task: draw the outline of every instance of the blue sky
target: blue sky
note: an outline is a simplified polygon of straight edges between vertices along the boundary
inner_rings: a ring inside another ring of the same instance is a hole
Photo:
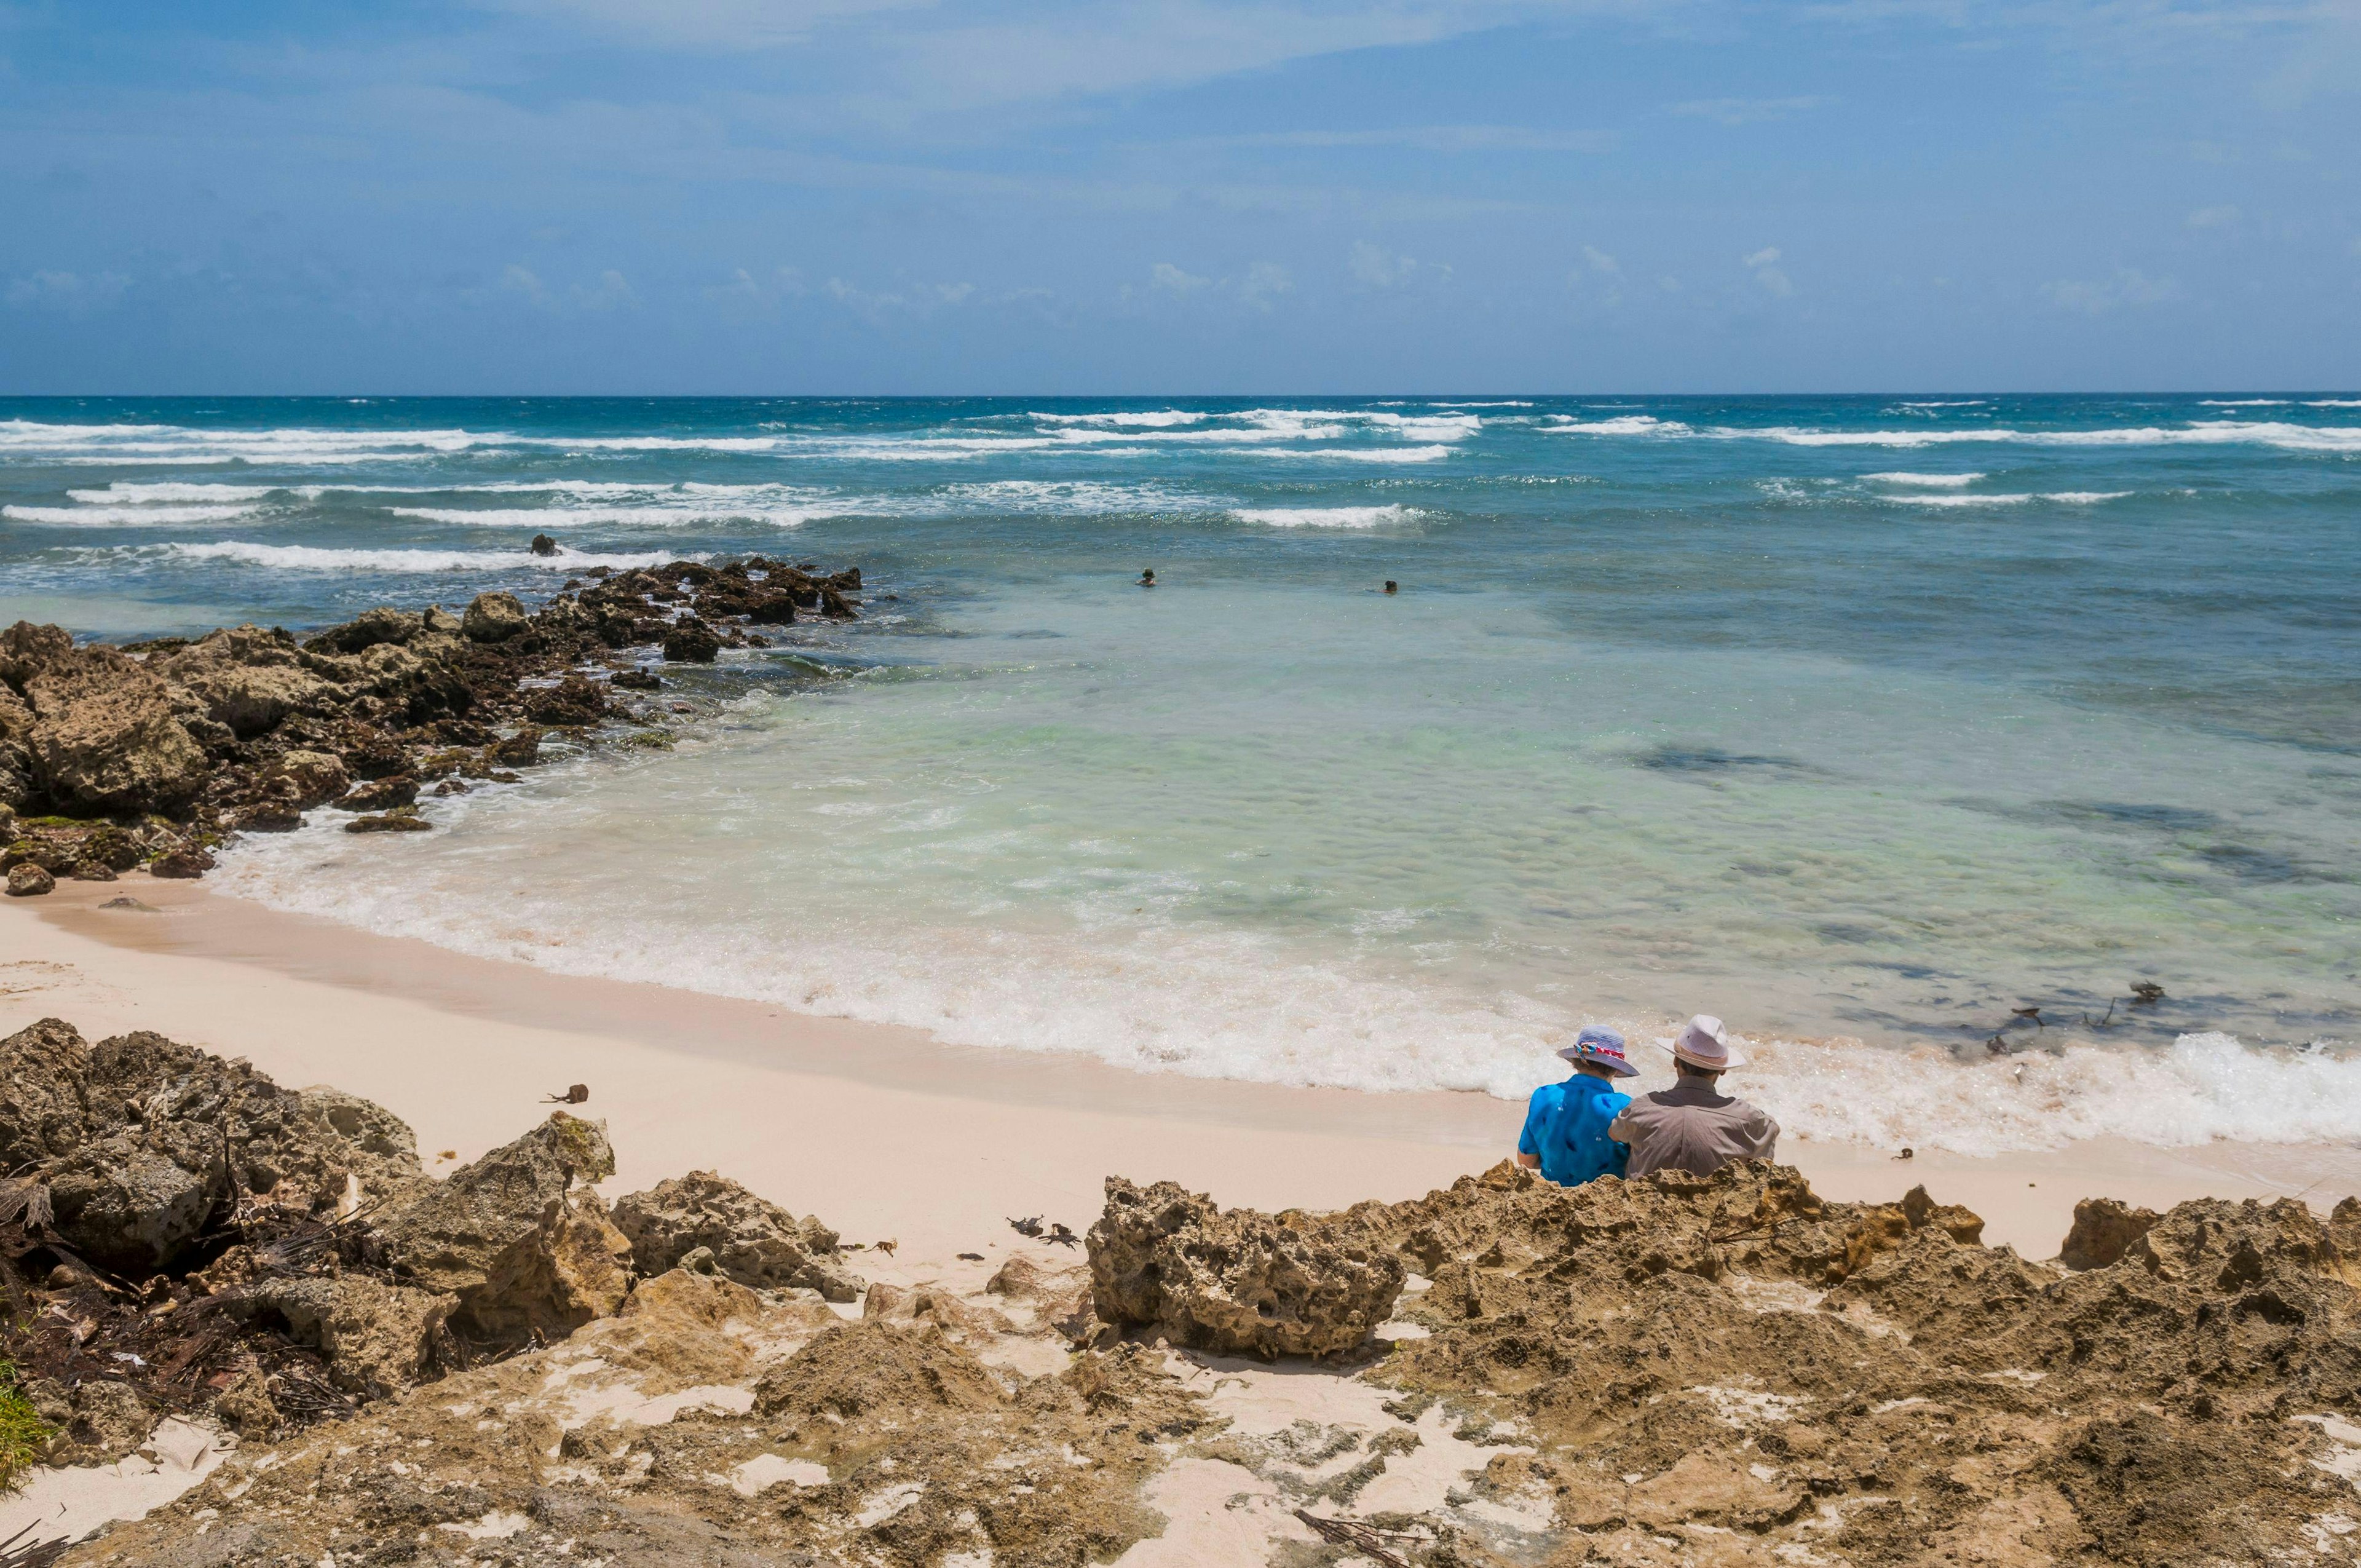
[[[480,3],[0,4],[0,392],[1100,392],[2349,388],[2361,379],[2361,0],[1722,3],[1719,0],[1297,0],[1245,5],[1220,0],[484,0]]]

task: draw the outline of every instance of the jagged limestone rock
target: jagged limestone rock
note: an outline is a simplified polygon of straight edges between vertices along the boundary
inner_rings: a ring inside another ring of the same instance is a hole
[[[641,1273],[652,1276],[666,1273],[699,1246],[709,1250],[719,1271],[728,1277],[754,1288],[798,1287],[817,1289],[830,1301],[849,1302],[858,1298],[865,1284],[844,1266],[837,1234],[814,1219],[796,1220],[791,1213],[714,1172],[696,1171],[617,1201],[613,1221],[629,1239]]]
[[[1122,1178],[1109,1178],[1104,1212],[1087,1235],[1095,1312],[1107,1323],[1148,1327],[1181,1344],[1227,1354],[1321,1355],[1356,1348],[1389,1316],[1408,1272],[1392,1252],[1242,1209],[1223,1212],[1209,1199],[1166,1181],[1143,1189]]]

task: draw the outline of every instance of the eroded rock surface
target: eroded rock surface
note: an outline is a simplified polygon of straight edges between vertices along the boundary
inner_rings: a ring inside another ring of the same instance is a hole
[[[613,1226],[595,1192],[576,1189],[612,1174],[613,1157],[602,1124],[559,1113],[533,1131],[436,1182],[409,1190],[370,1221],[394,1274],[425,1292],[456,1298],[452,1326],[477,1341],[513,1343],[535,1335],[548,1341],[616,1310],[630,1288],[631,1243]]]
[[[1087,1236],[1096,1313],[1106,1323],[1150,1328],[1178,1343],[1227,1354],[1317,1355],[1357,1348],[1390,1312],[1408,1272],[1398,1255],[1314,1224],[1294,1224],[1248,1211],[1221,1212],[1209,1199],[1164,1181],[1145,1189],[1112,1177],[1105,1185],[1106,1208]]]
[[[818,1290],[829,1301],[849,1302],[858,1299],[865,1283],[846,1266],[838,1234],[813,1217],[801,1220],[714,1172],[697,1171],[616,1201],[612,1217],[616,1225],[629,1239],[636,1265],[644,1275],[664,1274],[697,1247],[709,1250],[719,1272],[730,1278],[755,1288],[805,1288]]]
[[[355,1188],[381,1196],[422,1177],[399,1120],[372,1105],[373,1137],[348,1137],[300,1094],[282,1089],[241,1060],[228,1060],[144,1031],[88,1045],[68,1023],[49,1018],[0,1041],[0,1166],[41,1187],[58,1235],[83,1257],[137,1279],[181,1264],[212,1219],[243,1193],[306,1213],[330,1210]]]

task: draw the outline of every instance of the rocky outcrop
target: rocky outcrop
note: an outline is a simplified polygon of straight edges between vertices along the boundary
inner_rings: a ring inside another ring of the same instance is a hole
[[[6,895],[16,897],[39,896],[50,893],[55,887],[54,874],[38,864],[21,863],[8,870],[5,889]]]
[[[1244,1210],[1223,1212],[1208,1198],[1164,1181],[1144,1190],[1118,1177],[1105,1183],[1105,1210],[1087,1238],[1095,1312],[1109,1324],[1148,1328],[1179,1343],[1225,1354],[1319,1355],[1356,1349],[1389,1316],[1405,1281],[1406,1267],[1391,1251]]]
[[[529,630],[531,622],[521,601],[512,595],[499,591],[478,595],[468,606],[462,620],[461,632],[468,641],[480,643],[503,643]]]
[[[35,791],[71,814],[170,811],[184,807],[200,794],[212,770],[212,762],[181,720],[164,680],[111,647],[45,648],[19,664],[30,671],[17,689],[34,718],[25,742]]]
[[[438,1333],[456,1303],[452,1298],[353,1274],[336,1277],[266,1277],[234,1287],[219,1297],[224,1310],[245,1326],[280,1331],[295,1343],[318,1351],[336,1388],[366,1398],[386,1398],[415,1384],[435,1365]]]
[[[387,1152],[389,1114],[376,1110],[375,1148],[357,1144],[304,1100],[249,1068],[143,1031],[87,1045],[67,1023],[49,1018],[0,1042],[0,1165],[43,1187],[58,1235],[83,1257],[137,1279],[178,1266],[217,1212],[247,1194],[302,1212],[329,1212],[355,1188],[379,1196],[420,1179],[414,1153]]]
[[[845,1266],[838,1234],[812,1217],[799,1221],[787,1212],[714,1172],[696,1171],[616,1201],[612,1221],[628,1239],[637,1267],[647,1276],[664,1274],[698,1248],[709,1250],[717,1270],[726,1277],[757,1288],[802,1288],[818,1290],[825,1299],[847,1303],[858,1299],[866,1285]]]
[[[856,614],[857,570],[823,577],[758,557],[717,567],[687,562],[620,574],[599,571],[533,609],[506,592],[478,595],[463,614],[380,607],[305,639],[250,625],[126,646],[77,645],[61,628],[20,622],[0,633],[0,811],[42,817],[38,825],[0,826],[0,851],[27,838],[58,852],[42,869],[57,878],[87,862],[120,872],[144,862],[178,877],[203,875],[211,851],[241,833],[292,830],[316,807],[344,801],[356,781],[514,779],[506,770],[534,765],[545,728],[583,735],[619,718],[647,723],[653,714],[617,700],[617,692],[656,689],[629,648],[662,645],[679,663],[711,663],[721,649],[769,644],[747,629],[792,622],[799,607],[829,617]],[[98,818],[137,839],[128,862],[76,852]],[[365,795],[351,808],[379,818],[410,802]],[[414,831],[426,824],[392,820],[362,830]]]
[[[2059,1261],[2069,1269],[2084,1270],[2104,1267],[2117,1262],[2133,1245],[2147,1234],[2160,1217],[2152,1210],[2130,1207],[2115,1199],[2084,1199],[2076,1203],[2072,1224],[2060,1250]]]
[[[472,1340],[504,1343],[558,1338],[588,1321],[614,1313],[630,1288],[631,1245],[613,1225],[595,1193],[576,1189],[612,1174],[613,1158],[602,1124],[559,1113],[540,1126],[439,1181],[403,1192],[370,1223],[396,1277],[430,1293],[456,1298],[451,1326]]]

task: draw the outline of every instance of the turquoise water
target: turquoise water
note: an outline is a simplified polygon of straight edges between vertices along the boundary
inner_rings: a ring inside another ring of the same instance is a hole
[[[583,565],[752,551],[865,569],[869,616],[681,676],[675,690],[717,712],[703,738],[661,758],[566,762],[516,786],[434,806],[445,831],[387,844],[316,828],[241,851],[220,879],[232,891],[472,950],[930,1027],[975,1045],[1085,1052],[1130,1066],[1279,1080],[1521,1093],[1575,1026],[1605,1019],[1647,1033],[1692,1009],[1717,1012],[1755,1045],[1761,1095],[1803,1131],[1984,1150],[2083,1135],[2361,1137],[2361,900],[2353,829],[2361,798],[2361,397],[932,401],[16,400],[0,404],[0,609],[104,635],[337,619],[370,603],[549,591]],[[2008,1061],[1982,1047],[2017,1006],[2059,1026],[2015,1025]],[[2089,1028],[2139,978],[2169,994]],[[536,531],[566,546],[547,563],[522,549]]]

